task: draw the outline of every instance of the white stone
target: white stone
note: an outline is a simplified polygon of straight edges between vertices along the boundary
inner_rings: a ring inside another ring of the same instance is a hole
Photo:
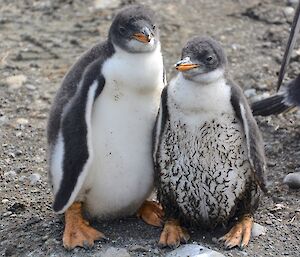
[[[121,2],[121,0],[95,0],[94,3],[95,8],[98,9],[112,8],[116,8],[120,6]]]
[[[41,179],[41,178],[40,174],[36,173],[34,173],[29,176],[30,184],[31,185],[36,185]]]
[[[256,93],[256,89],[252,88],[248,89],[244,91],[244,95],[248,98],[250,98],[257,95]]]
[[[15,171],[9,171],[4,173],[4,177],[11,178],[15,178],[17,175]]]
[[[28,89],[34,91],[32,90],[36,90],[36,87],[34,85],[30,84],[27,84],[24,86]]]
[[[25,125],[29,123],[28,119],[23,118],[20,118],[16,119],[16,122],[21,125]]]
[[[257,237],[261,235],[265,235],[267,230],[265,227],[257,223],[254,223],[252,229],[251,234],[252,238],[253,238]]]
[[[200,245],[194,244],[185,244],[187,245],[183,245],[176,249],[170,252],[165,256],[167,257],[225,257],[225,255],[207,248]]]
[[[286,16],[290,16],[294,14],[294,10],[295,11],[293,7],[289,6],[284,8],[284,13]]]
[[[99,255],[96,257],[130,257],[130,255],[126,249],[122,248],[109,247],[104,253],[104,254]]]
[[[295,173],[290,173],[284,177],[283,183],[287,184],[290,188],[295,189],[300,189],[300,172],[293,172]]]
[[[17,89],[21,87],[27,80],[27,77],[25,75],[19,74],[21,75],[17,75],[11,76],[7,78],[6,77],[6,82],[12,90],[13,89]]]
[[[6,116],[1,116],[0,119],[0,125],[7,124],[8,121],[8,117]]]
[[[1,202],[4,204],[8,203],[10,201],[7,199],[3,199]]]

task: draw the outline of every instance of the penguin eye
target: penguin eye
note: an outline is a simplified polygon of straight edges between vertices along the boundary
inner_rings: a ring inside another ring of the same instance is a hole
[[[120,34],[124,34],[126,31],[127,30],[123,27],[119,27],[119,30]]]
[[[207,62],[211,63],[213,61],[213,57],[212,56],[208,56],[206,59]]]

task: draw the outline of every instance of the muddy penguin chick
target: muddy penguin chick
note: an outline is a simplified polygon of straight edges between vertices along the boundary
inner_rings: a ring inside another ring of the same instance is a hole
[[[52,106],[48,126],[49,159],[50,167],[49,173],[54,195],[53,210],[58,213],[65,213],[65,229],[63,239],[64,246],[69,249],[79,246],[92,246],[95,240],[105,237],[102,233],[89,226],[88,221],[83,218],[82,211],[83,207],[91,216],[103,219],[109,219],[131,215],[137,212],[147,223],[154,225],[160,225],[162,212],[159,205],[153,202],[145,201],[153,189],[154,171],[152,156],[152,133],[159,106],[161,93],[164,86],[164,71],[158,31],[155,21],[153,12],[144,6],[136,5],[122,9],[115,17],[109,31],[108,39],[104,42],[96,45],[86,52],[73,66],[65,77]]]
[[[225,77],[226,59],[225,53],[219,43],[208,37],[195,37],[188,42],[182,51],[182,58],[176,65],[176,69],[180,72],[163,91],[161,107],[159,112],[155,134],[154,157],[158,188],[158,197],[165,211],[166,222],[159,241],[159,245],[175,247],[189,239],[188,231],[180,225],[188,224],[205,229],[214,229],[217,225],[226,224],[232,217],[238,217],[239,221],[232,228],[222,239],[226,248],[231,248],[236,246],[245,247],[249,242],[253,220],[253,214],[258,206],[260,191],[259,187],[265,190],[264,174],[265,168],[264,146],[261,135],[247,102],[240,88]]]

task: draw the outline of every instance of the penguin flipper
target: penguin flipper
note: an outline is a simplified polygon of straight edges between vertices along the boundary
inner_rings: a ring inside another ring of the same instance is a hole
[[[155,168],[157,165],[157,156],[161,139],[161,137],[165,129],[166,124],[169,118],[169,114],[167,105],[168,91],[168,86],[165,86],[162,92],[161,97],[161,101],[158,113],[153,131],[153,148],[152,146],[153,152],[153,157]]]
[[[262,190],[265,192],[267,191],[266,186],[265,179],[266,159],[265,161],[264,145],[262,137],[257,124],[253,116],[247,100],[244,95],[240,87],[236,85],[232,84],[231,87],[231,103],[236,114],[236,115],[242,124],[245,132],[248,154],[248,158],[253,171],[257,182]]]
[[[83,75],[80,83],[75,94],[65,107],[62,115],[58,140],[61,139],[60,143],[62,148],[61,152],[63,156],[61,158],[62,160],[60,164],[62,171],[62,177],[59,185],[54,185],[54,194],[55,194],[53,206],[54,211],[58,213],[63,213],[74,201],[81,188],[88,171],[88,169],[93,157],[91,137],[91,114],[95,98],[100,94],[105,84],[105,80],[101,72],[102,61],[96,60],[87,67]]]
[[[266,116],[274,114],[279,114],[300,105],[300,73],[296,78],[290,81],[289,82],[281,91],[274,95],[262,100],[253,103],[251,107],[252,109],[253,115],[257,115]]]
[[[278,93],[272,96],[256,102],[252,103],[251,108],[254,116],[268,116],[274,114],[279,114],[287,110],[291,107],[285,103],[285,98],[283,94]]]

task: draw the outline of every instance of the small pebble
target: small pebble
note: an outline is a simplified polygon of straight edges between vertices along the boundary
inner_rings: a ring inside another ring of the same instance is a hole
[[[105,252],[104,254],[99,256],[98,254],[97,257],[126,257],[130,257],[130,255],[126,249],[122,248],[109,247]]]
[[[3,212],[2,217],[7,217],[11,215],[13,213],[10,211],[8,211],[4,213]]]
[[[25,87],[30,90],[32,91],[37,89],[36,88],[34,85],[30,84],[26,84]]]
[[[273,223],[271,220],[267,220],[266,219],[265,224],[270,225],[274,224]]]
[[[252,88],[248,89],[244,91],[244,95],[248,98],[250,98],[257,95],[256,93],[256,89]]]
[[[253,238],[257,237],[261,235],[265,235],[266,234],[266,230],[268,230],[263,226],[257,223],[254,223],[252,228],[251,235]]]
[[[300,172],[293,172],[295,173],[291,173],[287,175],[286,175],[283,181],[283,183],[288,185],[290,187],[288,188],[295,189],[300,189]]]
[[[11,76],[7,78],[6,77],[6,82],[11,89],[18,89],[27,81],[27,77],[26,76],[21,74],[22,75],[17,75]]]
[[[23,118],[19,118],[15,121],[19,124],[22,125],[27,125],[29,123],[28,119]]]
[[[284,14],[287,16],[292,16],[294,13],[294,8],[290,6],[286,7],[284,9]]]
[[[94,7],[97,9],[116,8],[119,7],[121,3],[121,0],[95,0],[94,3]]]
[[[7,199],[3,199],[1,202],[4,204],[8,203],[10,201]]]
[[[41,179],[41,175],[37,173],[34,173],[29,176],[30,184],[31,185],[36,185]]]
[[[3,125],[8,123],[8,117],[4,115],[5,116],[1,116],[0,119],[0,125]]]
[[[148,252],[149,250],[150,249],[141,245],[132,245],[129,249],[129,251],[140,252]]]
[[[185,244],[187,245],[183,245],[176,249],[170,252],[165,256],[168,257],[196,257],[200,256],[211,257],[225,257],[224,255],[218,252],[212,250],[208,248],[204,247],[200,245],[192,244]]]
[[[9,172],[5,172],[4,175],[3,173],[4,177],[11,178],[15,178],[17,175],[15,171],[7,171]]]

